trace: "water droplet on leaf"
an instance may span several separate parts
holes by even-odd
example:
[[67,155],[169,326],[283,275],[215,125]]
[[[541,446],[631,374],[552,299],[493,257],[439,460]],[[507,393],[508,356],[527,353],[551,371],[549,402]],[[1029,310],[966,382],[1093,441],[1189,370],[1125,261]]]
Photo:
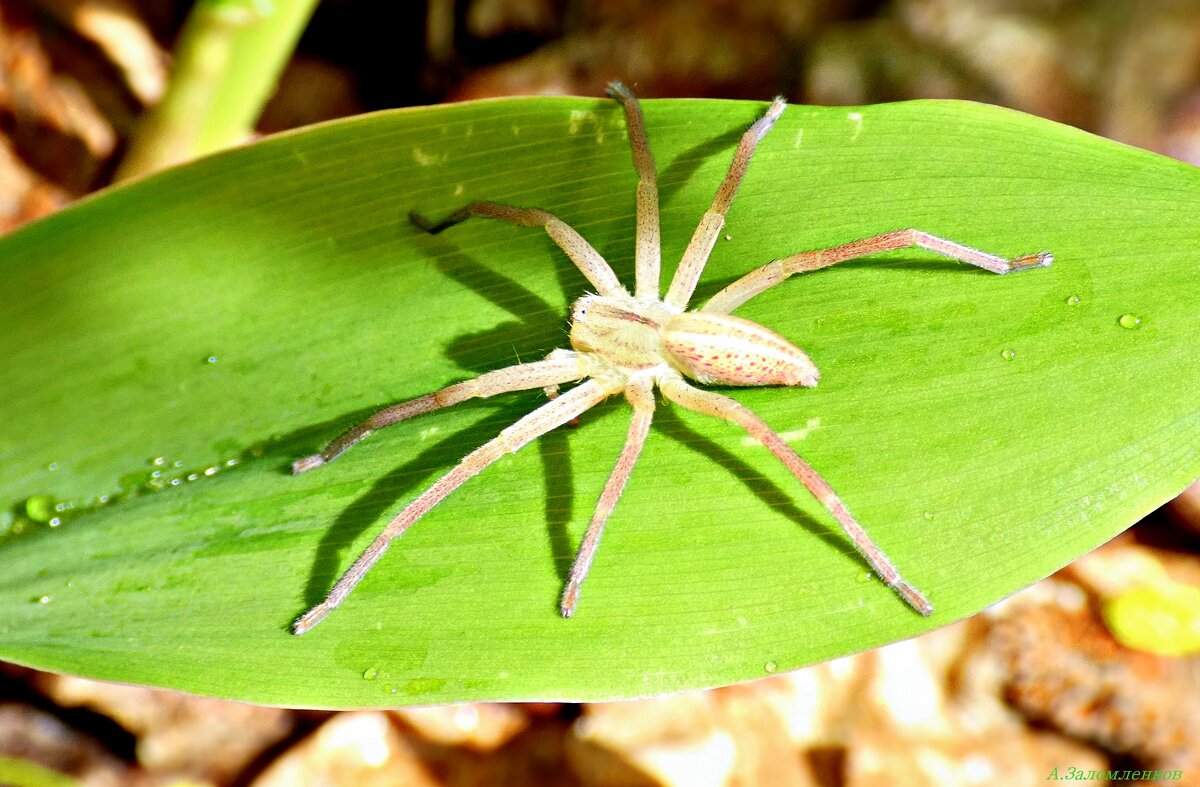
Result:
[[48,522],[54,517],[54,513],[56,506],[56,502],[53,497],[46,495],[39,495],[26,499],[24,507],[26,516],[31,520],[35,522],[44,523]]

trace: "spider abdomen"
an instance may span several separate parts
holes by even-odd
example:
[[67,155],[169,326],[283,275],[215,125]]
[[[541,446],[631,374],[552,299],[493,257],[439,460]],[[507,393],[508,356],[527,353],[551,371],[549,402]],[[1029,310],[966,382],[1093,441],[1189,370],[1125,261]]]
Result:
[[674,316],[668,321],[663,333],[664,353],[673,366],[686,375],[701,382],[746,386],[773,385],[816,386],[819,371],[805,353],[781,336],[754,322],[730,315],[698,312],[688,312]]

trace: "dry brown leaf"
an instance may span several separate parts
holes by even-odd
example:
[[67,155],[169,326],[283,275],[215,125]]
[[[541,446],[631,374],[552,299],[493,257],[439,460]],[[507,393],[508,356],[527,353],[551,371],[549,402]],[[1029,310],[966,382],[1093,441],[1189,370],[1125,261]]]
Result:
[[503,746],[529,727],[529,719],[519,705],[496,703],[474,703],[394,709],[390,712],[426,741],[444,746],[461,746],[481,753],[491,752]]
[[440,787],[443,783],[432,775],[416,754],[411,743],[393,727],[386,713],[380,711],[340,713],[330,718],[317,731],[276,760],[251,783],[252,787],[291,787],[295,785],[354,785],[358,787],[390,787],[395,784],[410,787]]
[[293,715],[285,710],[145,688],[105,683],[65,675],[41,674],[35,683],[42,692],[63,707],[88,707],[111,718],[137,737],[137,754],[140,762],[149,772],[182,774],[224,782],[233,778],[265,750],[288,735],[293,727]]

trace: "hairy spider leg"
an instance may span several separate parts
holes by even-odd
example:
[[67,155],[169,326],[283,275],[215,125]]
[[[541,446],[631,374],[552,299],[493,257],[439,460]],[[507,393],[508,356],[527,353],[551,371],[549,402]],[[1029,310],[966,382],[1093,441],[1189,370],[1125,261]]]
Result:
[[420,414],[451,406],[473,398],[486,398],[503,393],[552,386],[581,379],[587,375],[578,355],[572,351],[558,350],[545,360],[515,365],[491,372],[414,399],[392,405],[376,412],[363,422],[348,429],[319,452],[294,461],[292,467],[293,474],[299,474],[328,463],[377,430]]
[[547,211],[536,208],[520,208],[487,201],[476,201],[453,212],[440,221],[434,223],[416,211],[409,212],[409,219],[417,227],[431,234],[436,234],[473,216],[495,219],[527,227],[543,227],[548,235],[571,259],[596,290],[598,294],[609,296],[628,295],[608,263],[577,231]]
[[659,202],[655,164],[649,145],[639,101],[625,85],[619,82],[611,82],[607,88],[607,94],[621,104],[624,110],[634,166],[639,179],[636,194],[635,297],[659,300],[661,258]]
[[621,496],[647,438],[655,408],[653,393],[653,382],[649,380],[638,380],[627,384],[625,394],[634,411],[624,447],[598,501],[594,512],[571,567],[569,578],[561,599],[560,610],[562,616],[568,618],[572,616],[579,598],[581,586],[587,576],[596,553],[605,525]]
[[736,423],[771,451],[835,518],[858,550],[882,580],[906,602],[925,617],[933,613],[933,606],[915,587],[903,579],[894,565],[886,555],[871,539],[823,477],[788,446],[785,441],[751,410],[738,402],[725,396],[696,388],[677,378],[661,382],[660,386],[668,399],[688,409]]
[[734,198],[757,146],[778,119],[786,107],[786,101],[781,97],[777,97],[763,116],[744,133],[736,150],[726,177],[718,188],[711,206],[701,219],[683,255],[664,300],[667,304],[681,309],[687,306],[710,255],[719,234],[724,225],[726,215]]
[[918,247],[999,274],[1050,265],[1054,256],[1047,251],[1009,259],[978,250],[916,229],[903,229],[820,250],[803,252],[773,261],[745,275],[713,296],[699,311],[728,314],[750,299],[796,274],[813,271],[872,254],[912,247]]
[[502,431],[498,436],[469,454],[456,466],[412,501],[390,522],[382,533],[366,548],[332,588],[325,599],[296,620],[292,630],[297,636],[310,630],[339,605],[387,550],[391,542],[402,535],[414,523],[457,488],[508,453],[514,453],[529,442],[587,411],[613,392],[611,388],[595,380],[589,380],[541,406]]

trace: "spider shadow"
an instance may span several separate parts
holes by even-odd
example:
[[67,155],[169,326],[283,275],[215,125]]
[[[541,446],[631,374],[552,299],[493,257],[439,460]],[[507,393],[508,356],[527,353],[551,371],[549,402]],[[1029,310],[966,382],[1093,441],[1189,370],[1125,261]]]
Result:
[[[719,443],[699,433],[690,427],[670,408],[659,408],[655,414],[654,429],[683,447],[698,454],[727,471],[756,497],[763,501],[774,511],[795,523],[809,533],[825,541],[844,555],[863,563],[861,557],[845,539],[827,525],[815,519],[796,506],[793,499],[796,490],[787,491],[774,482],[762,476],[757,470]],[[801,490],[800,494],[808,494],[797,480],[796,488]]]
[[[569,346],[565,312],[513,278],[491,269],[447,239],[426,234],[413,227],[419,237],[415,245],[443,275],[517,318],[484,330],[462,334],[446,347],[446,355],[461,367],[478,374],[500,368],[507,363],[541,359],[552,349]],[[546,258],[553,261],[556,278],[567,302],[582,294],[583,279],[578,270],[542,232],[547,245]],[[511,356],[506,359],[498,355],[497,348],[511,348]]]
[[[562,586],[568,581],[573,546],[568,527],[570,523],[575,495],[574,472],[568,436],[571,426],[565,426],[551,431],[538,439],[538,449],[543,468],[544,487],[544,521],[557,575]],[[583,417],[592,415],[592,410]]]
[[[483,344],[490,346],[506,343],[531,346],[530,340],[548,336],[540,321],[553,313],[558,316],[558,325],[562,325],[564,315],[547,301],[512,278],[496,272],[465,253],[448,238],[423,232],[404,218],[403,223],[416,237],[415,245],[445,275],[512,314],[517,320],[480,333],[466,335],[455,341],[449,351],[450,357],[466,368],[484,370],[495,367],[494,355],[483,361],[474,345]],[[701,166],[712,157],[727,152],[730,156],[748,127],[739,125],[688,148],[675,156],[670,164],[657,172],[660,207],[670,202]],[[514,232],[528,233],[540,239],[546,251],[544,258],[553,262],[557,281],[565,302],[570,303],[584,293],[588,283],[579,270],[544,233],[531,228],[514,228]],[[627,264],[619,265],[618,278],[632,290],[634,274],[632,267],[634,248],[606,248],[601,255],[612,265],[615,259]],[[603,102],[609,111],[619,113],[623,110],[613,102]],[[664,290],[670,282],[664,270],[660,284]],[[632,151],[626,146],[625,153],[632,171]],[[628,209],[633,210],[633,191],[631,187]],[[711,184],[714,196],[719,185],[718,181]],[[538,206],[553,211],[553,206]],[[562,346],[567,342],[562,341],[553,346]]]
[[[658,172],[659,196],[660,206],[669,202],[680,189],[693,177],[700,166],[713,156],[727,152],[729,157],[723,162],[727,168],[738,143],[750,124],[743,126],[737,126],[690,147],[675,156],[671,163]],[[712,183],[712,193],[714,197],[721,181]],[[697,216],[696,221],[701,217]]]
[[[321,538],[304,593],[305,610],[322,601],[347,564],[343,552],[363,533],[370,528],[382,529],[379,523],[385,514],[396,514],[401,510],[400,501],[411,496],[414,491],[423,491],[432,484],[431,469],[435,476],[458,463],[464,454],[464,446],[475,448],[482,445],[531,410],[528,395],[520,401],[508,401],[497,407],[495,402],[472,402],[461,404],[459,408],[486,411],[483,418],[440,439],[378,478],[337,516]],[[356,422],[370,414],[371,410],[364,410],[346,420]],[[385,437],[377,436],[373,439],[404,439],[401,434]],[[556,487],[553,495],[561,494],[561,490]]]
[[[414,230],[421,238],[415,244],[442,274],[518,318],[482,331],[459,335],[446,347],[446,355],[472,377],[520,361],[541,359],[553,348],[570,346],[563,326],[566,314],[519,282],[486,266],[448,240]],[[464,456],[464,446],[478,447],[542,403],[536,392],[512,392],[520,401],[507,398],[466,402],[455,407],[492,411],[472,425],[443,438],[379,478],[335,519],[320,541],[304,594],[306,609],[322,600],[345,566],[344,548],[387,514],[399,513],[399,502],[430,486],[429,468],[449,469]],[[567,428],[557,428],[537,439],[545,482],[545,527],[561,582],[566,583],[573,549],[568,531],[575,491]],[[296,431],[298,442],[317,434],[335,435],[340,429],[363,420],[378,408],[370,408]],[[549,249],[546,258],[556,260],[556,276],[564,293],[579,289],[579,270],[567,259],[558,260]],[[584,415],[591,419],[612,409],[603,403]],[[506,359],[496,350],[501,347],[511,348],[512,357]]]
[[[552,349],[570,346],[565,313],[514,279],[491,269],[446,240],[433,235],[418,244],[437,268],[449,278],[518,318],[480,332],[465,334],[452,341],[446,354],[463,368],[480,374],[500,367],[495,350],[502,347],[512,348],[514,362],[541,359]],[[568,437],[570,427],[562,427],[551,431],[536,440],[543,468],[545,488],[545,525],[560,580],[565,583],[568,577],[572,547],[568,528],[573,507],[575,489]],[[547,237],[547,259],[554,260],[556,279],[567,301],[581,293],[584,280],[578,270]],[[583,416],[590,419],[608,410],[604,403]]]

